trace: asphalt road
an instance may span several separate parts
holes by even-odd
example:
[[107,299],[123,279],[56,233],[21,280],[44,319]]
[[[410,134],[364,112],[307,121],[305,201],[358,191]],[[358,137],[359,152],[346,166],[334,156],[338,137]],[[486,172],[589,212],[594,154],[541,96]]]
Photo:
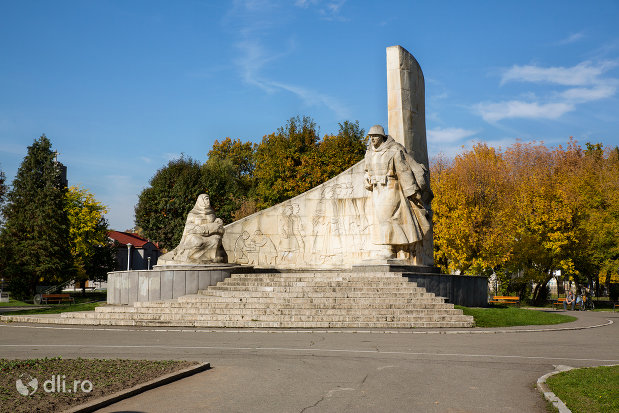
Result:
[[[601,312],[574,312],[579,321],[555,326],[523,327],[507,329],[438,330],[306,331],[196,330],[137,328],[109,328],[0,324],[0,358],[26,358],[51,356],[150,359],[183,359],[210,362],[213,369],[108,406],[102,412],[368,412],[546,412],[546,403],[535,387],[536,378],[554,370],[554,365],[562,364],[576,367],[619,364],[619,313]],[[515,331],[531,329],[547,331]]]

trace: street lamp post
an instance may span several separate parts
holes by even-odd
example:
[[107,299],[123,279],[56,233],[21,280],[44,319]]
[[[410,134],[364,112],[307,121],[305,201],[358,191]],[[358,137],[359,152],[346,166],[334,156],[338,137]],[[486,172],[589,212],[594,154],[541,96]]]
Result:
[[127,257],[127,271],[131,270],[130,269],[130,266],[131,250],[132,245],[133,244],[129,243],[127,245],[128,250]]

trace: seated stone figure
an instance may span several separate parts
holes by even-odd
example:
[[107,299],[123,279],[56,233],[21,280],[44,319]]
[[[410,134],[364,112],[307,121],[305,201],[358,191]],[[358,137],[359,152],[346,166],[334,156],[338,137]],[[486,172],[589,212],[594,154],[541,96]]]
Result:
[[222,239],[224,232],[223,221],[215,216],[214,210],[211,208],[209,196],[205,194],[200,194],[194,207],[188,214],[182,237],[178,246],[171,251],[158,258],[158,265],[201,264],[223,263],[227,261],[225,252],[222,245]]

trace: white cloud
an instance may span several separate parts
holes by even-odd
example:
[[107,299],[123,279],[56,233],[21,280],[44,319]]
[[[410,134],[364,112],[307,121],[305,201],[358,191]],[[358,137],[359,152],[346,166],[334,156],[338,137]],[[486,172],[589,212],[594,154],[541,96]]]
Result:
[[577,33],[573,33],[571,34],[567,37],[557,42],[557,45],[564,45],[573,43],[585,37],[583,32],[579,32]]
[[490,147],[497,149],[505,149],[519,141],[520,139],[509,137],[505,137],[493,140],[484,140],[477,138],[469,139],[460,144],[444,145],[434,145],[430,142],[428,142],[428,147],[431,163],[435,161],[436,157],[441,157],[449,159],[453,159],[458,155],[464,153],[462,152],[472,150],[473,146],[478,143],[484,143]]
[[327,2],[327,3],[325,7],[325,13],[335,14],[339,13],[340,10],[346,1],[347,0],[339,0],[337,1],[333,1]]
[[179,153],[167,152],[163,154],[163,158],[167,160],[168,162],[171,161],[179,159],[184,155],[181,153]]
[[599,76],[612,67],[616,66],[617,62],[609,61],[602,62],[596,65],[589,61],[585,61],[571,67],[542,67],[534,65],[523,65],[525,66],[514,65],[504,73],[501,80],[501,85],[511,81],[515,81],[541,83],[551,83],[569,86],[579,86],[595,84],[599,81]]
[[[272,79],[264,74],[269,63],[276,61],[292,53],[295,47],[294,42],[289,42],[283,52],[277,53],[271,52],[264,47],[261,39],[264,32],[271,26],[271,22],[263,20],[268,17],[260,10],[254,11],[258,17],[255,21],[251,17],[254,7],[246,3],[237,4],[226,18],[233,19],[234,13],[238,13],[238,17],[247,23],[239,32],[240,38],[236,44],[239,54],[235,61],[244,82],[257,87],[268,93],[274,93],[280,91],[286,91],[294,94],[305,104],[309,106],[324,106],[334,112],[337,117],[341,119],[350,117],[350,112],[344,105],[335,98],[326,94],[299,85]],[[326,7],[333,13],[337,12],[344,2],[329,2]],[[302,1],[295,2],[296,6],[305,8],[316,3],[312,0]]]
[[285,84],[283,83],[273,81],[269,81],[267,84],[292,93],[298,96],[306,105],[311,106],[324,105],[333,111],[339,119],[343,119],[351,116],[350,111],[336,99],[328,95],[324,94],[298,86]]
[[269,93],[274,92],[274,88],[268,85],[268,81],[262,79],[259,75],[260,69],[266,64],[271,61],[275,60],[280,56],[273,54],[267,54],[261,44],[256,40],[251,40],[247,39],[239,42],[236,45],[241,52],[235,62],[240,69],[243,80],[247,83],[258,87]]
[[556,119],[569,112],[575,109],[574,104],[562,102],[541,104],[537,102],[526,102],[514,100],[505,102],[491,103],[480,103],[475,106],[476,111],[480,114],[485,121],[490,122],[495,122],[503,119],[516,118],[547,119]]
[[340,11],[347,0],[331,0],[327,1],[315,0],[296,0],[294,4],[298,7],[305,9],[308,9],[311,5],[317,8],[319,14],[326,20],[331,20],[344,21],[348,20],[340,15]]
[[477,133],[477,131],[464,129],[460,128],[436,128],[434,129],[429,129],[427,132],[427,136],[428,142],[437,143],[451,143],[456,142],[469,137]]
[[303,8],[307,8],[311,5],[317,4],[318,2],[318,0],[296,0],[295,3],[296,6]]
[[592,88],[572,88],[565,91],[560,94],[561,97],[569,101],[580,103],[582,103],[602,99],[610,97],[614,95],[616,91],[616,87],[612,85],[608,84]]
[[[521,93],[519,99],[510,100],[499,102],[483,102],[474,106],[474,110],[487,122],[495,122],[503,119],[518,118],[541,119],[557,119],[566,113],[575,110],[576,105],[611,97],[616,94],[618,79],[601,77],[605,72],[618,65],[619,62],[606,60],[596,63],[585,61],[571,67],[544,67],[533,65],[514,65],[503,73],[500,84],[504,84],[513,81],[558,85],[571,87],[560,91],[556,90],[539,97],[532,93]],[[523,99],[523,95],[528,97]]]

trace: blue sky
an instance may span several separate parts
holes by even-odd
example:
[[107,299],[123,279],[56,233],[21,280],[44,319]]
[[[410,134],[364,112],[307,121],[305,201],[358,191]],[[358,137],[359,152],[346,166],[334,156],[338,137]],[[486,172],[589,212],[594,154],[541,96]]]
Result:
[[586,4],[581,1],[368,1],[354,0],[153,1],[64,1],[1,0],[0,5],[0,166],[11,183],[28,145],[45,132],[68,170],[69,182],[87,188],[109,208],[108,219],[113,229],[124,230],[133,226],[133,210],[138,195],[158,169],[182,153],[203,162],[215,139],[228,137],[257,142],[296,115],[310,115],[320,127],[321,135],[338,132],[338,122],[358,120],[367,131],[372,124],[387,124],[385,48],[399,43],[418,59],[426,80],[426,119],[430,157],[440,152],[452,157],[475,140],[504,147],[518,140],[541,140],[550,145],[565,144],[572,135],[582,144],[588,141],[619,146],[619,1],[597,1]]

